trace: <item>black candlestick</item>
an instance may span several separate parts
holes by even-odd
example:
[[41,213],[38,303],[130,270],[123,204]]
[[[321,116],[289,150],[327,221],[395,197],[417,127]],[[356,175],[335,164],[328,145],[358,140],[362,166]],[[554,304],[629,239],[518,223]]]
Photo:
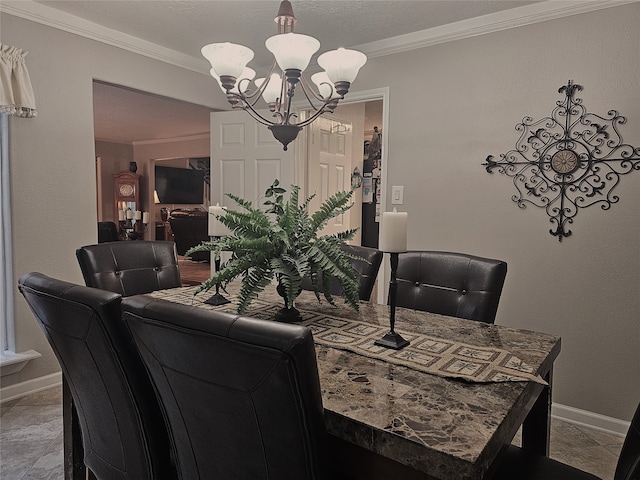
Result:
[[392,348],[398,350],[403,348],[411,343],[410,342],[394,331],[395,321],[396,297],[398,284],[396,278],[399,256],[398,252],[390,252],[391,274],[391,279],[389,289],[390,321],[390,331],[384,335],[381,339],[375,341],[374,344],[388,348]]
[[[217,283],[215,286],[215,294],[204,302],[204,303],[215,306],[223,305],[231,302],[227,299],[221,294],[219,292],[220,285]],[[214,262],[216,273],[220,271],[220,259],[217,255]],[[221,238],[219,237],[213,237],[216,238]]]

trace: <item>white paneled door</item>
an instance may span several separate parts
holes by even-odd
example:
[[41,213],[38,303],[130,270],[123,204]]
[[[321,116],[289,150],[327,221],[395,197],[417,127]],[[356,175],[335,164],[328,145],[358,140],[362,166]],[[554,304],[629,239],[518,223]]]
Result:
[[238,205],[224,194],[231,193],[253,202],[255,206],[261,206],[264,200],[264,192],[276,178],[280,180],[281,186],[289,191],[289,187],[294,181],[294,161],[292,144],[286,152],[267,127],[255,121],[245,111],[211,112],[211,200],[213,205],[218,204],[236,209]]
[[[337,192],[351,190],[352,153],[352,131],[350,123],[335,117],[325,117],[324,115],[313,122],[311,126],[306,128],[312,129],[308,145],[309,153],[307,175],[308,195],[316,194],[310,205],[310,211],[316,211],[325,200]],[[349,211],[329,221],[322,234],[332,234],[344,231],[350,227]]]

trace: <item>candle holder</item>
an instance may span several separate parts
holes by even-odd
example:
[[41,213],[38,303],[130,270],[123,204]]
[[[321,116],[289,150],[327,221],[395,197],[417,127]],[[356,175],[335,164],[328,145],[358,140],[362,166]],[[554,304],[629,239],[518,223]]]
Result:
[[[216,283],[215,288],[215,294],[205,301],[203,302],[209,305],[218,306],[230,303],[230,301],[221,294],[219,293],[220,285],[219,283]],[[214,261],[215,268],[216,272],[219,272],[221,265],[220,257],[216,257]],[[214,239],[218,239],[221,237],[211,237]]]
[[396,297],[398,287],[396,276],[399,256],[399,252],[390,252],[391,276],[389,291],[390,321],[390,331],[384,335],[381,339],[375,341],[374,344],[383,347],[399,350],[410,344],[410,342],[394,331],[395,321]]
[[123,220],[119,220],[119,238],[122,240],[133,240],[142,239],[147,230],[148,226],[141,221],[143,220],[128,219]]

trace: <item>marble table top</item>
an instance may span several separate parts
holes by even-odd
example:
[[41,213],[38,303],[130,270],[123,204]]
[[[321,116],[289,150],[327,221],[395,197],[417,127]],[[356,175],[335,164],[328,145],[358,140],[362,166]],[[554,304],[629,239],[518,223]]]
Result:
[[[543,387],[539,382],[470,383],[462,380],[441,377],[338,349],[316,344],[318,364],[327,429],[330,434],[436,478],[444,480],[475,480],[483,478],[503,446],[511,441]],[[482,347],[494,347],[510,351],[534,368],[534,372],[544,377],[549,372],[560,350],[560,337],[401,308],[397,308],[395,330],[400,334],[412,332]],[[332,306],[323,300],[320,304],[312,292],[302,291],[295,304],[304,317],[319,312],[387,327],[389,320],[389,306],[362,302],[359,313],[345,305]],[[213,292],[203,292],[194,297],[195,286],[156,292],[152,295],[169,300],[193,303],[206,308],[219,308],[202,304]],[[273,289],[266,288],[259,301],[282,305],[282,300]],[[173,298],[178,292],[183,300]]]

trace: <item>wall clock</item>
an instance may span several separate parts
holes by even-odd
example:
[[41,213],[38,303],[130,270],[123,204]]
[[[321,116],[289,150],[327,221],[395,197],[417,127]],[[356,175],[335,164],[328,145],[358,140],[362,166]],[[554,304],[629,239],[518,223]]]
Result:
[[560,241],[573,233],[568,228],[581,208],[598,205],[605,211],[620,199],[612,193],[621,176],[640,169],[640,148],[624,143],[619,129],[627,120],[615,110],[608,110],[607,117],[587,112],[580,99],[575,97],[575,93],[582,90],[582,86],[570,82],[558,90],[565,98],[558,101],[550,116],[536,121],[527,116],[515,128],[520,134],[514,149],[500,155],[500,160],[496,160],[490,154],[484,164],[488,173],[498,172],[511,177],[518,192],[511,198],[521,208],[531,205],[545,209],[550,221],[555,226],[548,231]]

